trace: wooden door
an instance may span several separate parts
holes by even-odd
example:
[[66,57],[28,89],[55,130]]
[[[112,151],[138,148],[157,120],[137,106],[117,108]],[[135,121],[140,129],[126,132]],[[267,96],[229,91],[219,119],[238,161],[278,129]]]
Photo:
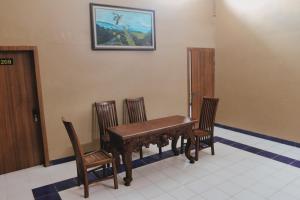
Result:
[[22,169],[41,164],[43,160],[42,136],[39,115],[39,107],[37,93],[34,56],[32,51],[0,51],[0,59],[9,58],[12,62],[10,66],[6,62],[0,63],[0,162],[0,174],[6,173]]
[[188,48],[188,72],[189,78],[188,76],[189,84],[188,82],[189,90],[189,116],[195,119],[199,119],[200,115],[200,111],[202,103],[202,99],[204,96],[213,97],[214,95],[214,66],[215,50],[211,48]]

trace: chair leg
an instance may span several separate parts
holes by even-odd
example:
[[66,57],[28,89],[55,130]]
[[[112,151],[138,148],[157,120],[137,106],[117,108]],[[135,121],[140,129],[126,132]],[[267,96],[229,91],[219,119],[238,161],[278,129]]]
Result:
[[196,136],[195,150],[195,160],[198,161],[199,145],[199,138],[200,137]]
[[159,149],[159,155],[162,155],[162,147],[158,147]]
[[212,137],[211,142],[211,154],[214,155],[215,155],[214,146],[214,141]]
[[214,155],[215,155],[214,146],[214,144],[212,144],[211,147],[211,154]]
[[80,175],[79,171],[77,169],[77,185],[80,186],[81,184],[82,177]]
[[89,197],[89,193],[88,182],[87,172],[84,172],[84,181],[83,179],[84,185],[84,198],[88,198]]
[[142,146],[140,149],[140,159],[143,159],[143,155]]
[[115,159],[112,159],[112,167],[113,171],[114,183],[114,189],[118,189],[118,188],[117,173],[115,161]]

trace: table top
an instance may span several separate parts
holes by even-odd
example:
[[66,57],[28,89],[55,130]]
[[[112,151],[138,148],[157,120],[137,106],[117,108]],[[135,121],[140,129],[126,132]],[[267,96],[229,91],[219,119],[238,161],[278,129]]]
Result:
[[188,117],[184,116],[177,115],[173,116],[166,117],[150,120],[144,122],[136,123],[121,125],[114,127],[108,128],[109,133],[118,135],[119,136],[124,140],[134,137],[139,136],[145,135],[145,134],[164,130],[166,129],[179,127],[183,125],[188,125],[193,124],[197,122],[196,120],[192,120]]

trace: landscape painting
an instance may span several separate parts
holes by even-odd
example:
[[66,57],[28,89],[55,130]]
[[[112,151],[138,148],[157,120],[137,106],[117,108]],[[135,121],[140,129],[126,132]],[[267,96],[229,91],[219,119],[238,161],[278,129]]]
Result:
[[90,4],[91,15],[92,37],[92,49],[97,50],[155,50],[155,16],[154,11],[150,10],[138,9],[124,7],[120,7],[96,4]]

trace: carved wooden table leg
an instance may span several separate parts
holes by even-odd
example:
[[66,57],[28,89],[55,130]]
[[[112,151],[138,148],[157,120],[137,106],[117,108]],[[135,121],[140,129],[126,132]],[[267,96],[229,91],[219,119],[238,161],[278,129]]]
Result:
[[185,155],[190,162],[190,163],[194,163],[195,161],[195,157],[194,159],[191,155],[191,145],[192,143],[195,144],[194,137],[192,134],[192,128],[188,130],[187,135],[188,136],[187,143],[185,149]]
[[181,140],[180,153],[183,154],[184,152],[184,135],[181,136]]
[[112,153],[115,160],[116,168],[119,173],[120,167],[120,153],[114,148],[112,148]]
[[179,152],[176,146],[177,146],[177,143],[179,136],[174,136],[174,137],[172,141],[172,150],[174,154],[175,155],[179,155]]
[[185,155],[190,162],[190,163],[194,163],[195,161],[193,157],[191,155],[191,138],[189,138],[188,137],[187,142],[185,149]]
[[124,177],[125,184],[126,186],[130,186],[130,184],[132,180],[132,151],[130,149],[126,149],[122,154],[122,160],[123,160],[126,172],[126,177]]

